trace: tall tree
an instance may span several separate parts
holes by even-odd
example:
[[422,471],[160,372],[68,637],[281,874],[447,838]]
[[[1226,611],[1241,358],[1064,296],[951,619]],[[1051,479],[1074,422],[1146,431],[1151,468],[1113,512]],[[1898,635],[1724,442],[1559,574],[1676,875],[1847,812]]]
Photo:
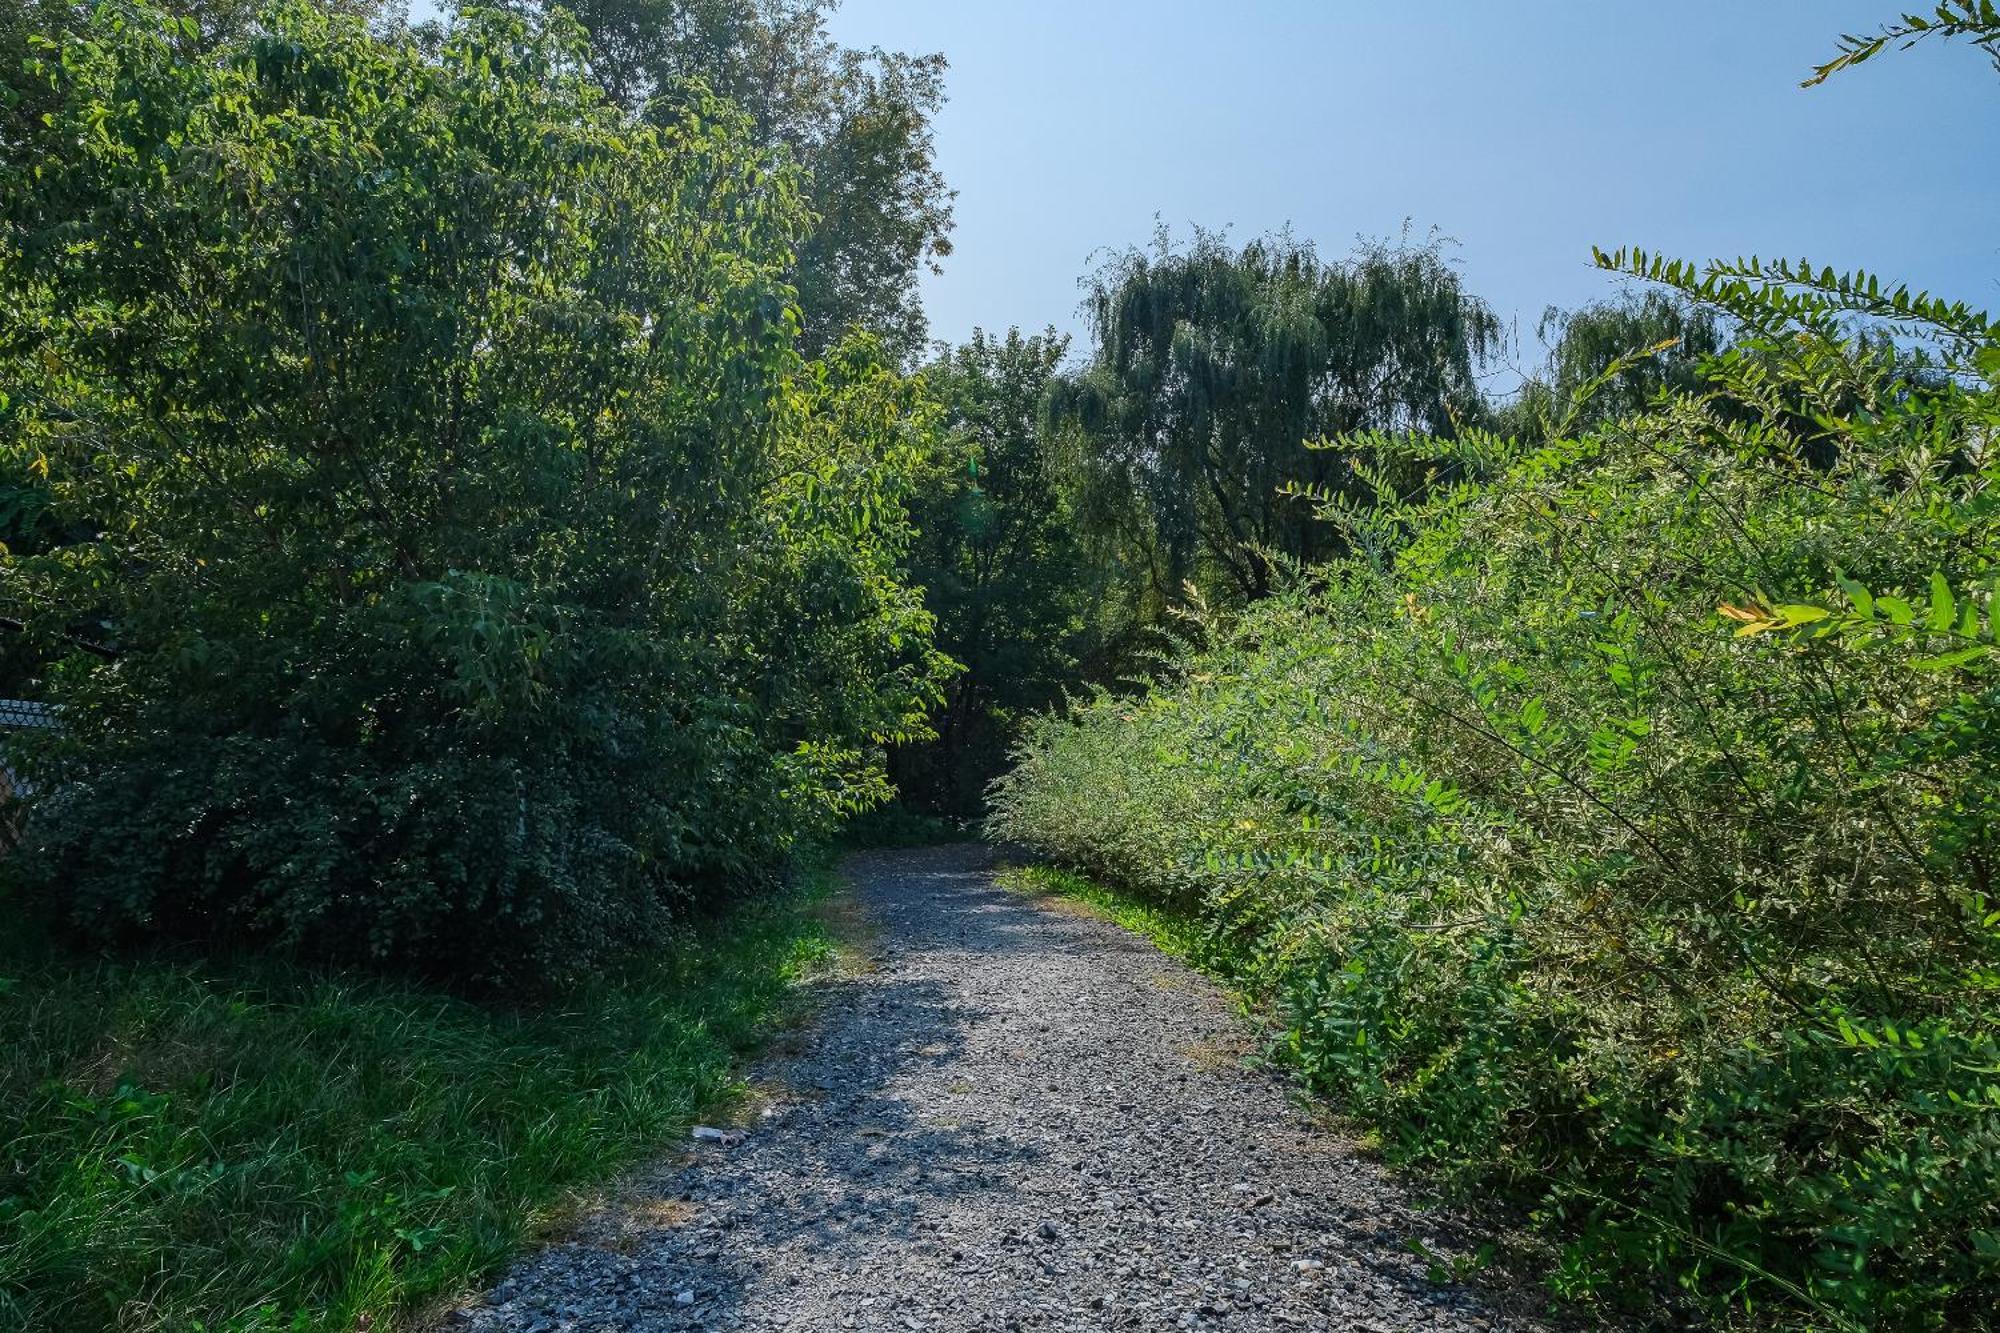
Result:
[[[574,0],[566,5],[592,34],[592,73],[623,103],[667,124],[706,89],[735,103],[748,114],[760,141],[787,149],[806,172],[806,203],[817,218],[796,267],[806,349],[816,355],[856,326],[872,331],[906,360],[921,352],[927,330],[917,290],[918,276],[950,253],[951,194],[936,166],[931,122],[944,101],[944,57],[843,47],[827,31],[826,19],[838,0]],[[516,0],[525,8],[551,8],[553,0]]]
[[1629,416],[1658,399],[1663,392],[1686,392],[1698,387],[1700,362],[1720,351],[1726,342],[1725,329],[1713,310],[1652,289],[1566,311],[1552,306],[1546,310],[1536,332],[1550,350],[1546,364],[1499,413],[1501,430],[1529,439]]
[[1147,548],[1141,562],[1160,596],[1171,598],[1186,580],[1232,599],[1255,599],[1270,589],[1277,557],[1311,561],[1332,553],[1334,530],[1284,493],[1289,482],[1336,491],[1349,485],[1348,460],[1308,449],[1315,438],[1368,429],[1453,433],[1461,421],[1485,415],[1476,372],[1500,344],[1501,324],[1485,305],[1467,293],[1439,244],[1366,247],[1345,263],[1322,262],[1311,245],[1277,234],[1233,250],[1218,233],[1199,231],[1184,250],[1162,233],[1151,253],[1135,249],[1113,258],[1090,282],[1088,306],[1096,346],[1089,369],[1060,385],[1051,404],[1056,418],[1074,427],[1085,507]]
[[926,588],[926,604],[937,619],[937,645],[966,668],[947,686],[933,741],[899,751],[894,765],[899,786],[909,803],[952,813],[976,812],[986,783],[1002,769],[1018,721],[1059,698],[1064,682],[1075,678],[1089,584],[1076,529],[1042,429],[1044,400],[1069,343],[1052,329],[1028,338],[1015,329],[999,340],[977,331],[970,342],[941,356],[923,374],[926,386],[942,407],[949,434],[942,472],[915,517],[922,535],[912,555],[912,577]]
[[[887,792],[880,747],[920,729],[939,669],[919,591],[900,579],[911,537],[905,501],[931,443],[931,408],[860,343],[802,363],[786,273],[805,222],[792,171],[751,138],[739,112],[710,101],[667,128],[638,123],[594,86],[578,25],[475,10],[436,37],[383,36],[304,3],[269,10],[252,35],[188,60],[184,16],[125,2],[99,8],[78,41],[0,80],[47,89],[47,155],[0,167],[0,381],[13,403],[0,434],[0,467],[39,478],[74,538],[0,562],[0,616],[22,622],[64,726],[31,754],[55,798],[34,809],[18,881],[79,923],[235,936],[488,978],[564,979],[663,928],[693,895],[726,893],[768,870],[802,833]],[[76,650],[79,624],[119,647],[111,663]]]

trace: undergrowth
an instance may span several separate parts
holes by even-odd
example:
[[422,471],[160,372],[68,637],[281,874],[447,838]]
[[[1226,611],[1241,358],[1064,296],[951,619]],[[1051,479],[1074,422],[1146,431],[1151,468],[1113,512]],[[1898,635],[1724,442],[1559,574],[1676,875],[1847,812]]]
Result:
[[415,986],[262,960],[192,961],[166,954],[85,960],[15,938],[0,953],[0,1313],[0,1328],[56,1333],[91,1330],[257,1333],[350,1330],[474,1287],[518,1248],[560,1222],[585,1191],[671,1139],[734,1095],[732,1061],[801,1004],[795,982],[827,959],[834,944],[816,909],[830,874],[815,871],[799,887],[682,934],[656,956],[532,1009],[476,1004]]
[[1014,771],[996,784],[992,835],[1203,922],[1288,1029],[1292,1056],[1310,1084],[1379,1134],[1386,1155],[1466,1194],[1513,1200],[1561,1247],[1549,1284],[1565,1299],[1658,1312],[1663,1291],[1689,1312],[1754,1328],[1939,1330],[1994,1327],[2000,1306],[2000,843],[2000,662],[1994,600],[2000,560],[2000,350],[1983,317],[1906,291],[1883,296],[1936,343],[1921,356],[1851,322],[1875,278],[1835,279],[1780,265],[1686,266],[1626,254],[1602,259],[1730,314],[1739,339],[1701,365],[1701,384],[1604,424],[1523,437],[1363,435],[1324,444],[1348,464],[1349,492],[1298,488],[1344,534],[1345,556],[1307,568],[1239,615],[1192,612],[1190,630],[1139,691],[1098,694],[1031,726]]

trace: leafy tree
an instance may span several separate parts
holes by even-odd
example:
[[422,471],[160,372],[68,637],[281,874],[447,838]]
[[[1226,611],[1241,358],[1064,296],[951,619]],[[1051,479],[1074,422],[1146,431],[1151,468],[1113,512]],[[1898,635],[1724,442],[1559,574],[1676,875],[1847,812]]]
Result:
[[[711,91],[745,110],[759,142],[786,149],[806,171],[804,194],[815,221],[801,249],[796,273],[807,349],[817,354],[857,327],[877,333],[899,358],[916,356],[927,330],[916,287],[919,273],[950,253],[951,194],[936,166],[931,122],[944,101],[944,57],[844,48],[827,33],[825,19],[837,0],[580,0],[566,5],[592,34],[592,71],[623,104],[669,122]],[[531,8],[554,8],[543,0],[522,0]]]
[[1279,234],[1233,251],[1218,234],[1199,230],[1190,246],[1177,250],[1163,233],[1151,253],[1133,250],[1112,259],[1091,281],[1088,303],[1095,342],[1090,368],[1060,386],[1052,410],[1076,431],[1082,505],[1108,528],[1131,533],[1156,597],[1170,601],[1188,580],[1226,598],[1254,599],[1270,592],[1278,559],[1312,561],[1334,553],[1338,534],[1283,491],[1291,484],[1322,492],[1352,489],[1347,462],[1308,450],[1307,440],[1365,428],[1453,433],[1460,421],[1484,419],[1476,372],[1501,341],[1499,320],[1465,291],[1439,245],[1366,248],[1345,264],[1322,262],[1311,246]]
[[[806,221],[795,177],[755,143],[741,113],[706,102],[659,126],[637,123],[593,86],[575,25],[472,13],[428,47],[301,4],[267,12],[253,35],[187,59],[192,21],[119,4],[8,79],[52,108],[35,154],[9,156],[0,200],[0,379],[14,400],[0,446],[9,465],[45,478],[55,511],[81,538],[8,558],[0,612],[25,622],[64,722],[30,826],[30,880],[80,922],[235,936],[485,978],[562,979],[655,935],[683,902],[754,881],[808,828],[884,794],[880,745],[918,732],[940,668],[919,594],[896,578],[910,537],[904,505],[932,441],[929,408],[862,343],[803,364],[787,270]],[[73,650],[78,625],[117,650],[110,662]]]
[[1012,329],[1003,340],[979,332],[924,370],[924,384],[941,405],[949,434],[943,474],[916,512],[922,535],[912,556],[911,576],[925,587],[927,604],[937,619],[937,644],[966,669],[947,684],[934,741],[901,750],[896,757],[897,782],[907,802],[947,813],[970,814],[980,809],[985,784],[1002,769],[1018,723],[1028,712],[1048,707],[1077,675],[1079,653],[1087,650],[1082,617],[1092,590],[1073,517],[1043,429],[1043,403],[1069,342],[1052,330],[1029,338]]
[[1714,311],[1654,288],[1567,312],[1551,306],[1544,314],[1536,333],[1550,347],[1547,364],[1499,414],[1502,432],[1536,437],[1635,414],[1665,394],[1696,389],[1703,360],[1720,352],[1725,342],[1723,325]]

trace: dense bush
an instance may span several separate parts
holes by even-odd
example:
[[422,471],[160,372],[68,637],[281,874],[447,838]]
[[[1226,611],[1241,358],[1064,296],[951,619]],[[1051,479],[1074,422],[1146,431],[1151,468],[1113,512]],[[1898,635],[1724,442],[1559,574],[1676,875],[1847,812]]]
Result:
[[76,37],[2,72],[15,116],[0,139],[0,446],[81,538],[9,560],[0,614],[23,619],[64,722],[18,870],[79,922],[274,939],[321,953],[489,976],[559,977],[654,935],[678,902],[763,873],[803,831],[881,795],[880,743],[918,729],[939,668],[921,601],[896,573],[910,535],[903,497],[930,444],[929,408],[864,345],[802,364],[788,270],[805,221],[793,175],[752,145],[736,112],[704,103],[662,128],[639,123],[595,89],[575,27],[474,12],[430,47],[301,5],[270,11],[250,38],[196,47],[191,25],[138,5],[109,5]]
[[[2000,544],[2000,354],[1982,316],[1859,281],[1778,266],[1724,266],[1704,275],[1637,257],[1607,257],[1730,314],[1738,341],[1703,364],[1703,384],[1582,434],[1526,446],[1475,433],[1455,443],[1375,436],[1338,445],[1379,481],[1431,470],[1415,496],[1378,492],[1374,508],[1324,496],[1354,545],[1351,557],[1300,573],[1280,594],[1204,631],[1139,698],[1099,697],[1037,726],[998,794],[995,830],[1095,874],[1194,905],[1286,1018],[1294,1056],[1312,1082],[1379,1127],[1391,1155],[1523,1200],[1569,1239],[1554,1280],[1565,1292],[1650,1295],[1611,1279],[1635,1269],[1670,1277],[1698,1304],[1768,1318],[1773,1303],[1820,1327],[1991,1328],[2000,1298],[2000,910],[1993,893],[2000,772],[2000,686],[1992,607]],[[1854,333],[1854,315],[1885,317],[1928,336],[1927,358]]]

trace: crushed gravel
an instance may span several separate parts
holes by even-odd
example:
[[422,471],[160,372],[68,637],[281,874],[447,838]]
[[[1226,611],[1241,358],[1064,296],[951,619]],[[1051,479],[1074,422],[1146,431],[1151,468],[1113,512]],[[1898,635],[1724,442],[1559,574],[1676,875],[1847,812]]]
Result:
[[1412,1241],[1438,1255],[1455,1249],[1447,1228],[1412,1204],[1379,1168],[1296,1104],[1282,1079],[1244,1063],[1256,1042],[1231,1001],[1207,982],[1119,928],[1082,914],[1050,909],[992,883],[990,851],[966,846],[861,855],[845,869],[877,933],[874,967],[844,979],[798,1047],[754,1071],[773,1096],[739,1142],[698,1144],[637,1179],[578,1228],[575,1239],[529,1257],[479,1301],[451,1314],[445,1326],[471,1333],[681,1333],[693,1330],[1272,1330],[1541,1329],[1532,1301],[1436,1280]]

